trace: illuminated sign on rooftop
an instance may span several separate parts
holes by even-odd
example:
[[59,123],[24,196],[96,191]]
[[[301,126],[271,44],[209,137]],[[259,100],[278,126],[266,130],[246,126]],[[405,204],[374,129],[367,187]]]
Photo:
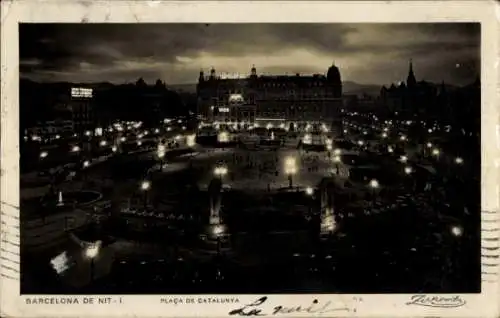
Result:
[[235,79],[246,78],[247,76],[246,74],[234,73],[220,73],[219,78],[222,79]]
[[93,89],[91,88],[90,88],[75,87],[71,88],[71,97],[76,98],[92,98],[93,96]]

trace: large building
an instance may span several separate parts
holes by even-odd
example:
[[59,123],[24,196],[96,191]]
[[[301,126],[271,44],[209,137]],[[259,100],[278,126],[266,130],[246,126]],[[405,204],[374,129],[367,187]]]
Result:
[[250,73],[242,77],[217,74],[213,67],[207,77],[202,70],[199,75],[197,90],[198,98],[198,114],[206,121],[237,122],[241,123],[250,122],[276,122],[288,124],[310,122],[331,122],[342,107],[342,86],[340,72],[337,66],[333,65],[327,71],[326,75],[319,74],[308,76],[298,74],[291,76],[276,76],[258,75],[255,66],[251,68]]
[[408,73],[406,83],[402,81],[397,85],[393,84],[388,88],[383,86],[380,93],[381,103],[387,106],[390,111],[408,115],[408,116],[425,113],[428,117],[433,111],[433,109],[429,109],[435,104],[436,96],[443,91],[444,86],[440,89],[433,84],[422,80],[417,82],[414,72],[412,62],[410,59]]

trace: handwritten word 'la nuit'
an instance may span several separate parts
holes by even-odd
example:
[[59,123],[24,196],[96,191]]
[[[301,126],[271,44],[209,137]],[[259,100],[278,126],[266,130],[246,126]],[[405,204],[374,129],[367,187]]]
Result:
[[288,307],[280,305],[274,307],[271,312],[266,313],[261,306],[267,301],[268,297],[264,296],[251,303],[244,306],[240,308],[230,311],[228,315],[247,316],[265,316],[270,315],[289,314],[298,313],[319,314],[336,311],[349,311],[349,309],[345,307],[339,308],[334,308],[331,302],[329,301],[321,305],[318,300],[314,299],[309,306],[305,307],[299,305],[297,306],[288,306]]

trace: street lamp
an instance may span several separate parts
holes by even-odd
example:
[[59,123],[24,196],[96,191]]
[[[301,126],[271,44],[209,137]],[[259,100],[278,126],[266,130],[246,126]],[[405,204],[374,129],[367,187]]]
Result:
[[141,190],[146,191],[150,189],[150,182],[148,181],[143,181],[141,184]]
[[93,281],[94,279],[94,260],[98,257],[100,250],[102,242],[98,241],[86,247],[84,254],[86,258],[90,260],[90,280]]
[[80,151],[80,147],[75,145],[76,146],[73,146],[71,151],[74,152],[79,152]]
[[382,138],[387,138],[388,136],[389,135],[385,132],[382,133]]
[[400,161],[403,163],[406,163],[408,159],[409,158],[405,155],[404,155],[400,157]]
[[375,192],[380,186],[380,185],[378,181],[379,180],[373,179],[369,182],[369,187],[371,188],[372,200],[372,204],[374,204],[375,198]]
[[297,171],[296,161],[294,157],[287,157],[285,160],[285,173],[288,177],[289,183],[289,187],[292,188],[293,186],[293,176]]
[[456,237],[459,237],[463,235],[463,228],[460,226],[455,225],[453,226],[452,226],[450,230],[452,235]]
[[117,152],[117,147],[116,146],[112,146],[112,148],[111,148],[113,152]]
[[455,159],[455,163],[458,164],[462,164],[463,163],[463,159],[460,157],[456,157]]
[[400,138],[401,141],[404,141],[408,138],[404,135],[401,135]]
[[151,186],[150,182],[146,180],[141,183],[141,189],[144,193],[144,209],[146,209],[147,205],[147,200],[148,192]]
[[90,162],[87,160],[83,162],[83,167],[86,168],[90,165]]
[[100,140],[100,146],[106,146],[107,145],[107,141],[106,140],[102,140],[101,142]]
[[405,174],[409,175],[410,174],[413,172],[412,168],[408,166],[404,168],[404,170]]
[[42,151],[40,154],[40,158],[42,158],[42,159],[48,156],[48,152],[46,151]]
[[369,184],[370,188],[375,189],[379,188],[380,184],[379,184],[378,180],[374,179],[372,179]]
[[214,169],[214,174],[220,178],[222,181],[222,177],[226,175],[228,172],[228,171],[227,167],[223,166],[219,166]]
[[163,159],[165,155],[165,146],[163,144],[159,144],[158,147],[157,154],[160,160],[160,171],[162,171],[163,165]]
[[305,191],[307,195],[311,196],[312,195],[314,191],[312,187],[306,187]]

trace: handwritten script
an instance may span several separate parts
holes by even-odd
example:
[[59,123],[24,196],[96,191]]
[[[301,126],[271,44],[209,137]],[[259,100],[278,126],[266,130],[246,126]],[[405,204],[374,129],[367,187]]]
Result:
[[449,308],[453,308],[460,307],[466,304],[466,301],[457,295],[448,296],[426,295],[413,295],[410,300],[405,304],[410,305],[414,305],[430,307]]
[[296,313],[313,314],[322,314],[337,311],[350,311],[350,309],[346,307],[337,307],[333,305],[331,301],[320,304],[318,300],[314,299],[311,303],[306,306],[299,305],[293,306],[286,306],[280,305],[269,308],[266,309],[266,303],[269,297],[264,296],[251,303],[237,309],[230,311],[228,315],[245,316],[257,316],[280,315],[287,315]]

